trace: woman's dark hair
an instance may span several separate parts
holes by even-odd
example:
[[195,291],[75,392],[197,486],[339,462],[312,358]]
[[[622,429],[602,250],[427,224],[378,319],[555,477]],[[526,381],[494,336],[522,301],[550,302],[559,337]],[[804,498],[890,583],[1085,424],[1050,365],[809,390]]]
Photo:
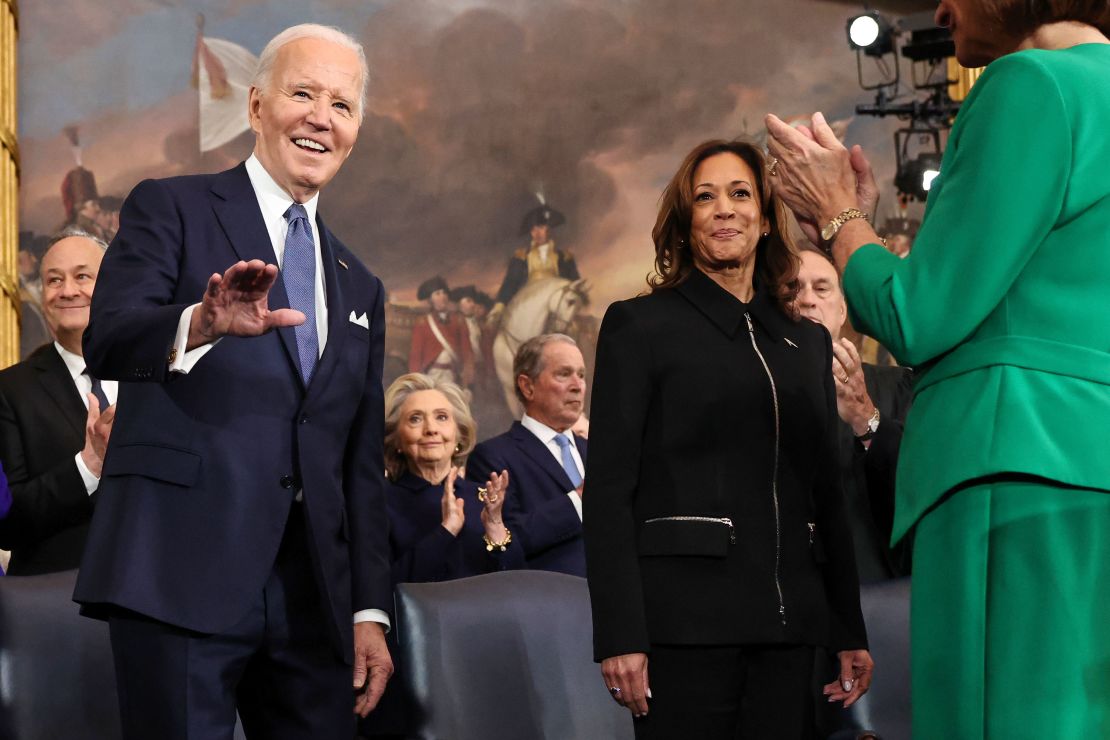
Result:
[[760,238],[756,251],[754,282],[757,287],[772,294],[786,314],[791,314],[790,306],[797,289],[796,283],[799,261],[797,249],[789,233],[786,207],[771,191],[761,150],[753,144],[740,140],[711,140],[698,145],[687,155],[662,194],[658,218],[652,233],[655,249],[655,272],[647,277],[651,291],[675,287],[685,281],[694,267],[693,255],[689,244],[694,198],[694,172],[703,161],[718,154],[731,153],[743,160],[754,173],[761,211],[770,224],[769,236]]
[[1105,34],[1110,34],[1110,4],[1105,0],[979,0],[988,16],[996,21],[1010,34],[1019,39],[1025,38],[1044,24],[1063,21],[1074,21],[1088,24],[1097,28]]

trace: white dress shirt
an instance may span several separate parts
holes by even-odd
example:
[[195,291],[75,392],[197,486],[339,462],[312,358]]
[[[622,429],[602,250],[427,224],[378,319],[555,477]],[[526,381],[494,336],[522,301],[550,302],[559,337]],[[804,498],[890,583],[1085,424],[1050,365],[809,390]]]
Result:
[[[288,224],[284,214],[294,202],[291,196],[277,184],[253,153],[245,163],[246,169],[268,232],[278,268],[282,267]],[[302,205],[306,211],[315,247],[315,315],[318,337],[318,351],[321,356],[325,348],[328,334],[327,307],[320,236],[316,220],[319,192]],[[192,314],[200,303],[185,308],[180,319],[174,345],[177,349],[175,361],[168,367],[171,372],[187,374],[207,352],[218,343],[220,339],[186,351]],[[383,610],[369,609],[354,613],[354,623],[372,621],[380,623],[388,630],[390,626],[389,616]],[[303,495],[298,491],[297,500]]]
[[[584,479],[584,465],[577,448],[574,436],[570,429],[560,433],[524,413],[521,420],[521,425],[537,437],[548,449],[561,468],[563,467],[562,454],[562,449],[556,441],[556,437],[563,436],[569,439],[571,443],[569,447],[571,454],[580,475]],[[582,500],[577,491],[573,490],[567,493],[581,521],[582,518]]]
[[[273,180],[254,154],[246,162],[246,169],[268,232],[278,268],[282,268],[288,224],[284,214],[295,201]],[[318,339],[318,351],[321,356],[326,345],[328,328],[327,309],[319,231],[316,220],[319,192],[302,205],[306,211],[316,249],[315,260],[315,308]],[[171,372],[187,374],[201,357],[217,344],[219,340],[186,351],[191,320],[193,311],[201,304],[197,303],[185,309],[180,319],[175,340],[176,358],[169,368]]]
[[[83,357],[67,350],[55,341],[54,346],[64,362],[84,405],[88,410],[89,404],[87,394],[92,392],[92,378],[85,373],[86,365]],[[91,495],[97,490],[99,483],[99,477],[95,475],[89,470],[79,451],[75,457],[75,463],[86,488],[87,493]],[[101,380],[101,387],[110,404],[115,404],[118,394],[118,382],[111,380]]]

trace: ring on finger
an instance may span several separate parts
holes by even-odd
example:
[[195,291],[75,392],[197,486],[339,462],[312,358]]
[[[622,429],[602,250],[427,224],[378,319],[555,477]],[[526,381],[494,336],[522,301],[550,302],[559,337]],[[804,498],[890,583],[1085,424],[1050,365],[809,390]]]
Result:
[[777,167],[779,163],[779,159],[776,157],[772,157],[770,162],[768,166],[768,171],[771,176],[777,176]]

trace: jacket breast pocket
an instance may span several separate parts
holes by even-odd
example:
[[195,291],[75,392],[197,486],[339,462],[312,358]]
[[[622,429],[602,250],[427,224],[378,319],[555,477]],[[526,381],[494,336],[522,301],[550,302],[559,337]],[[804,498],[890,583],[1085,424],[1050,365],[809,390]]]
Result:
[[348,337],[350,338],[359,340],[365,344],[368,344],[370,339],[370,330],[352,322],[348,322]]
[[735,544],[735,531],[732,521],[726,518],[682,516],[651,518],[644,522],[639,532],[638,551],[640,556],[685,556],[723,558],[728,555],[730,545]]
[[197,454],[184,449],[155,445],[131,444],[111,448],[104,461],[103,474],[110,477],[114,476],[137,475],[182,486],[190,486],[196,483],[202,458]]

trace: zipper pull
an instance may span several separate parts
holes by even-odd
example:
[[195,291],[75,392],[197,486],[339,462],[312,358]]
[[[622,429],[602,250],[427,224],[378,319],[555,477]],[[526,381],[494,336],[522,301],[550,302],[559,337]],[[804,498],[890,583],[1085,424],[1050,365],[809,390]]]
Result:
[[808,522],[807,524],[809,531],[809,545],[812,546],[814,545],[815,533],[815,528],[816,526],[814,522]]
[[729,530],[729,534],[730,544],[735,545],[736,543],[736,537],[735,528],[733,523],[730,519],[728,522]]
[[779,610],[782,625],[785,626],[786,624],[785,609],[785,605],[780,605]]
[[749,313],[745,312],[744,316],[746,320],[749,333],[754,334],[754,327]]

